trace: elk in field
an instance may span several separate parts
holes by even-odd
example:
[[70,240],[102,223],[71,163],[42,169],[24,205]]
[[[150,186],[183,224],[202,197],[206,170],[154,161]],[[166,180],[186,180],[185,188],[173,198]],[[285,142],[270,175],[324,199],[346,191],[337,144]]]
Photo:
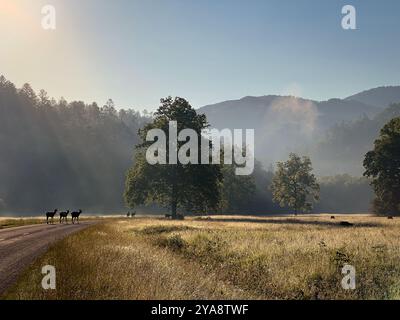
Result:
[[342,226],[349,227],[353,226],[354,224],[347,221],[340,221],[340,225]]
[[76,221],[79,225],[79,217],[82,212],[82,210],[78,210],[80,211],[76,211],[71,213],[72,219],[72,220],[73,225]]
[[51,218],[50,224],[51,223],[52,225],[54,218],[55,214],[57,213],[58,209],[56,209],[52,212],[46,212],[46,223],[49,224],[49,218]]
[[68,217],[69,211],[68,209],[66,212],[60,212],[60,223],[64,222],[65,221],[68,225],[67,215]]
[[130,210],[127,214],[127,216],[128,218],[135,217],[136,213],[136,211],[130,212]]

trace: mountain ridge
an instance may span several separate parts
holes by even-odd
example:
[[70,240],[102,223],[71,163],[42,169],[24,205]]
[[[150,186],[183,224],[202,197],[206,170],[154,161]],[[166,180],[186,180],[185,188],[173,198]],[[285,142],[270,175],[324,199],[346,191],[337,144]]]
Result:
[[400,86],[390,85],[386,86],[381,86],[359,92],[344,99],[349,100],[357,101],[369,104],[373,106],[384,108],[388,107],[391,104],[396,103],[400,101]]
[[[323,101],[310,100],[300,97],[275,95],[253,96],[246,96],[239,99],[223,101],[215,104],[207,105],[198,109],[198,113],[204,113],[211,127],[222,129],[226,128],[233,129],[255,129],[255,156],[265,165],[286,159],[290,152],[297,152],[303,154],[310,154],[318,142],[326,139],[331,129],[344,123],[351,123],[365,119],[372,119],[389,106],[384,104],[393,99],[393,103],[400,102],[400,86],[387,86],[374,88],[360,92],[346,98],[333,98]],[[354,166],[349,165],[347,171],[345,166],[339,169],[344,173],[355,173]],[[357,169],[357,174],[361,171]]]
[[[363,103],[372,107],[379,107],[384,108],[388,106],[392,103],[396,103],[400,101],[400,85],[387,85],[385,86],[380,86],[361,91],[359,92],[344,98],[337,98],[333,97],[325,100],[318,100],[305,98],[300,96],[271,94],[258,96],[248,95],[240,98],[234,99],[230,99],[218,102],[205,105],[198,108],[198,110],[203,109],[207,109],[210,107],[215,107],[227,103],[232,103],[243,102],[246,100],[262,100],[271,98],[275,99],[280,98],[293,98],[316,103],[320,103],[329,102],[333,100],[338,100],[357,101]],[[371,95],[381,95],[378,97],[371,97]],[[390,96],[379,97],[385,94]],[[380,97],[381,101],[377,101]],[[369,97],[371,99],[367,101]],[[386,103],[387,100],[390,103]]]

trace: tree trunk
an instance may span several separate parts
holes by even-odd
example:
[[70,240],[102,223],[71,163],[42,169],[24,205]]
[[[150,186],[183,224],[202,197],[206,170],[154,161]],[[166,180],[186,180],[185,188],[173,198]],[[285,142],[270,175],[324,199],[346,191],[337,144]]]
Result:
[[172,219],[177,219],[177,203],[176,199],[172,199],[171,206],[171,211]]
[[177,219],[177,201],[178,203],[177,194],[177,171],[176,173],[177,169],[175,166],[173,174],[173,178],[171,194],[171,211],[172,219]]
[[297,216],[298,207],[297,198],[297,187],[295,183],[294,185],[295,201],[295,209],[294,207],[295,211],[295,216]]

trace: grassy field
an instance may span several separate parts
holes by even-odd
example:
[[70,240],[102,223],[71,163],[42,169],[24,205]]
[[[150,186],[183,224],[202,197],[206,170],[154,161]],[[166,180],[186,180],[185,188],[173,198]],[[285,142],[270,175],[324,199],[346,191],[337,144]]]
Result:
[[20,226],[36,224],[43,223],[44,221],[44,219],[36,218],[1,218],[0,216],[0,229],[3,229],[12,227],[16,227]]
[[[10,299],[400,299],[400,219],[389,220],[381,217],[353,216],[342,217],[332,220],[327,216],[290,218],[224,217],[190,218],[183,221],[172,221],[155,218],[138,218],[107,221],[65,239],[55,245],[23,274],[19,281],[3,298]],[[47,264],[54,265],[57,271],[57,290],[44,291],[41,287],[41,267]],[[344,290],[341,286],[342,275],[341,270],[344,264],[352,264],[356,269],[356,290]],[[354,227],[341,227],[338,220],[346,220],[354,223]]]
[[[39,224],[45,224],[46,222],[46,218],[44,217],[23,217],[19,218],[11,217],[0,217],[0,229],[30,225]],[[90,216],[85,216],[80,218],[80,221],[83,221],[93,219],[116,219],[116,217],[111,215],[107,216]],[[59,224],[59,217],[58,215],[54,217],[54,224]],[[68,223],[71,223],[71,217],[69,214],[68,219]]]

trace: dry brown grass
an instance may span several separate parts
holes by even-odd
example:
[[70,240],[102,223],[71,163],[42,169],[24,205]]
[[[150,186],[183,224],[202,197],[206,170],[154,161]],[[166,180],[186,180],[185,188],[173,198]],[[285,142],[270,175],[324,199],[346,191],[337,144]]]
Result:
[[[46,224],[46,217],[35,217],[0,217],[0,229],[23,226],[38,224]],[[80,216],[80,221],[83,221],[95,219],[95,220],[106,219],[108,220],[121,218],[121,216],[117,217],[115,215],[99,216],[90,215]],[[58,225],[59,219],[58,213],[54,218],[53,222]],[[71,217],[69,214],[68,218],[68,222],[71,222]]]
[[4,229],[6,228],[22,226],[43,223],[44,220],[39,218],[12,218],[0,217],[0,229]]
[[[281,218],[232,217],[214,217],[210,220],[193,218],[182,221],[171,221],[153,218],[123,219],[106,222],[69,237],[54,246],[28,269],[15,287],[10,290],[5,298],[28,299],[400,299],[400,219],[389,220],[382,218],[363,216],[340,217],[333,221],[327,216],[313,217]],[[44,291],[40,285],[42,277],[41,267],[46,264],[54,265],[57,270],[57,291]],[[356,268],[356,290],[344,290],[341,286],[341,267],[348,262]],[[346,220],[354,223],[354,227],[339,227],[339,220]]]

